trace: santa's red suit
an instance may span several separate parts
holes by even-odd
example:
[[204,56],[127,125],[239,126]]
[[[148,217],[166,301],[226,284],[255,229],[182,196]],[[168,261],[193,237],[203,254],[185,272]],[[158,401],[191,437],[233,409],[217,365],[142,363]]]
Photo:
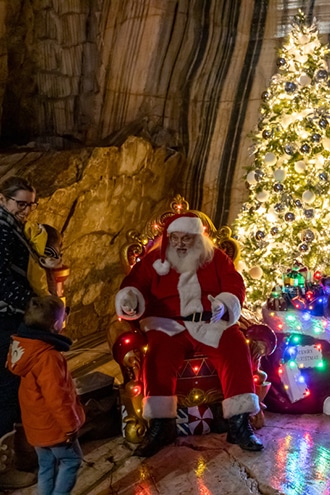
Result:
[[[177,409],[176,386],[177,372],[187,354],[196,349],[209,356],[217,370],[224,396],[223,411],[225,418],[246,413],[256,414],[259,410],[259,401],[254,389],[250,352],[245,337],[237,324],[245,294],[244,282],[228,256],[221,250],[214,248],[214,255],[211,261],[194,272],[177,273],[164,258],[163,249],[149,252],[141,261],[136,263],[124,280],[116,298],[116,310],[119,317],[129,320],[139,319],[140,327],[148,334],[148,348],[144,365],[145,394],[143,415],[146,419],[157,418],[175,418]],[[185,318],[191,318],[194,313],[211,312],[210,295],[226,306],[226,318],[212,323],[208,321],[186,321]],[[138,304],[134,315],[128,316],[123,310],[123,303],[129,294],[135,294]]]

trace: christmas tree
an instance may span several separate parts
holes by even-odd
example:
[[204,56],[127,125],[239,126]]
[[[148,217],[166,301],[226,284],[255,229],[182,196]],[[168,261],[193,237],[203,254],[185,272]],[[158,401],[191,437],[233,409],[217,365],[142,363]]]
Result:
[[306,281],[312,284],[323,275],[330,275],[330,81],[326,58],[330,52],[329,47],[321,43],[315,18],[312,24],[308,24],[300,10],[292,23],[292,28],[279,53],[276,74],[272,77],[268,89],[263,92],[258,127],[253,136],[253,164],[247,168],[246,179],[249,189],[249,198],[233,224],[233,230],[242,247],[240,267],[247,286],[247,304],[252,310],[260,307],[275,288],[283,285],[284,278],[290,269],[300,270]]

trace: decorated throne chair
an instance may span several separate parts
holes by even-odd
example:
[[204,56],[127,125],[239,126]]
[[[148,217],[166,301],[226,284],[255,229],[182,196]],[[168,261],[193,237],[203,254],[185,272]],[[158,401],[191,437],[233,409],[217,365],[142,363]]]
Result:
[[[225,422],[222,417],[221,403],[223,396],[217,373],[207,357],[201,354],[194,354],[187,358],[178,373],[177,388],[178,405],[177,414],[177,424],[178,434],[185,435],[206,433],[219,430],[223,424],[225,432]],[[147,424],[142,415],[142,406],[143,392],[142,373],[143,359],[148,347],[147,335],[139,329],[138,323],[117,320],[110,326],[109,341],[115,359],[122,369],[123,381],[120,390],[123,435],[130,442],[139,444],[147,430]],[[127,233],[127,241],[121,248],[121,258],[124,274],[128,273],[134,264],[138,262],[153,246],[162,233],[166,219],[175,214],[185,214],[188,210],[199,216],[207,233],[216,245],[225,251],[235,264],[238,262],[240,251],[238,242],[231,237],[231,229],[226,226],[217,229],[207,215],[198,210],[189,210],[189,206],[183,197],[177,195],[171,203],[169,209],[150,219],[142,232],[130,229]],[[261,324],[253,314],[243,309],[239,322],[241,329],[245,335],[250,347],[256,391],[259,397],[261,409],[257,415],[250,419],[255,428],[261,428],[264,423],[264,399],[271,385],[267,380],[267,375],[260,367],[262,357],[270,355],[276,348],[276,335],[267,325]]]

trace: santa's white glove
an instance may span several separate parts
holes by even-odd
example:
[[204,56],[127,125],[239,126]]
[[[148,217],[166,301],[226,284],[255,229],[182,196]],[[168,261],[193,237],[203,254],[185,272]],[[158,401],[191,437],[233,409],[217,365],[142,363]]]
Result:
[[226,306],[211,295],[208,295],[208,299],[211,303],[211,307],[212,315],[210,322],[214,323],[220,320],[226,311]]
[[129,290],[121,302],[121,308],[123,312],[129,316],[133,316],[136,315],[136,311],[138,303],[138,300],[136,294],[131,290]]

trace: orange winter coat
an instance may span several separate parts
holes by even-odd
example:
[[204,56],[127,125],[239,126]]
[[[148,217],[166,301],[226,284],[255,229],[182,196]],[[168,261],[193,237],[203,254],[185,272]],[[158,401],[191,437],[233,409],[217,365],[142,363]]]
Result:
[[[19,393],[22,421],[28,441],[33,446],[52,446],[67,440],[66,434],[78,430],[83,424],[85,420],[84,410],[77,396],[72,378],[65,359],[60,350],[68,350],[72,341],[66,337],[30,328],[22,324],[18,331],[18,335],[13,335],[8,357],[8,368],[15,374],[21,377]],[[24,337],[29,334],[29,338]],[[42,339],[46,338],[46,342]]]

